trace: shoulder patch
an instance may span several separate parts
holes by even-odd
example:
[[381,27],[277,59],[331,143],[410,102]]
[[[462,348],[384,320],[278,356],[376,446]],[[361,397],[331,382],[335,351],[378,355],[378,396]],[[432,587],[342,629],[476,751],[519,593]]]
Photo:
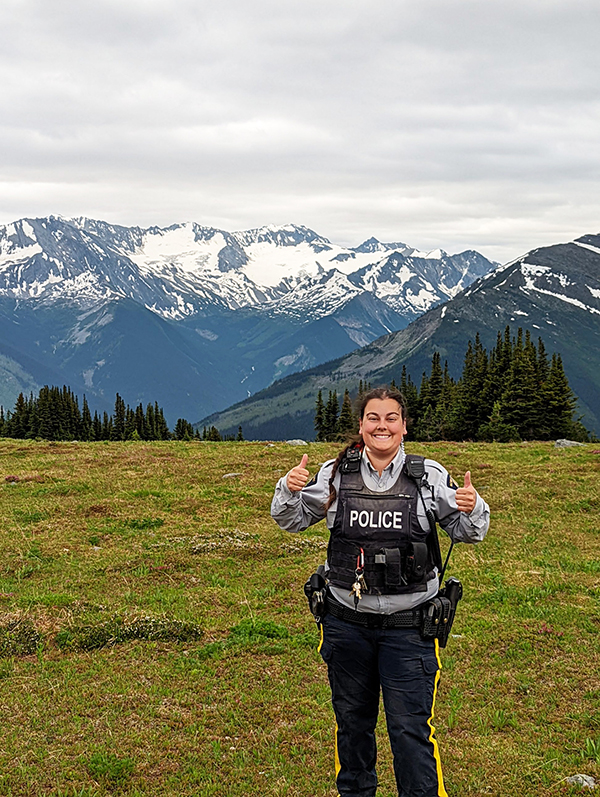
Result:
[[447,481],[447,486],[450,488],[455,490],[458,489],[458,485],[450,474],[448,472]]
[[305,486],[305,488],[313,485],[316,484],[318,474],[315,474],[307,483]]

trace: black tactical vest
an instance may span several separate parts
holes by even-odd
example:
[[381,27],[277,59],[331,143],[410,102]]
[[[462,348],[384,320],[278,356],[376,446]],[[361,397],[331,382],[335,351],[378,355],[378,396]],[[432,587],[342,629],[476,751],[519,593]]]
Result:
[[394,485],[385,492],[373,492],[366,487],[360,472],[360,457],[352,451],[352,465],[347,461],[342,462],[339,469],[341,480],[338,492],[338,505],[328,547],[329,580],[334,586],[350,589],[355,581],[358,558],[364,551],[364,577],[367,594],[397,594],[427,591],[427,581],[435,576],[428,543],[429,530],[423,530],[417,518],[418,489],[415,481],[408,477],[404,467]]

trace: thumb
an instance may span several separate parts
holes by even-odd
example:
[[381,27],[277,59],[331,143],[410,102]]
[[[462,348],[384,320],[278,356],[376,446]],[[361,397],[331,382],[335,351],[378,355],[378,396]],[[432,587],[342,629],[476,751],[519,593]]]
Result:
[[470,470],[465,473],[464,480],[464,486],[465,488],[469,487],[472,487],[471,476]]
[[306,468],[306,465],[308,461],[308,455],[306,454],[304,454],[300,463],[299,467],[304,468]]

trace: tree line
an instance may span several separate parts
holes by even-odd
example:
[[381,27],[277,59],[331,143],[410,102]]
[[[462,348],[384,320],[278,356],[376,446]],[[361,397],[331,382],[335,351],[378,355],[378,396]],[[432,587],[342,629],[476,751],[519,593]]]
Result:
[[201,432],[185,419],[178,419],[173,431],[169,429],[162,409],[157,402],[147,404],[145,408],[141,402],[134,409],[127,404],[117,392],[113,414],[95,412],[92,416],[85,394],[80,405],[79,400],[69,387],[44,386],[36,397],[31,392],[28,398],[20,393],[12,411],[4,412],[4,408],[0,405],[0,437],[62,441],[76,440],[83,441],[166,440],[200,440],[219,441],[223,439],[244,440],[240,426],[237,437],[231,436],[223,438],[214,425]]
[[[468,341],[461,377],[456,380],[449,374],[447,361],[442,367],[440,352],[434,352],[429,373],[423,372],[418,388],[403,365],[398,384],[393,378],[391,386],[400,390],[406,399],[409,431],[412,439],[419,441],[450,440],[472,440],[505,442],[567,438],[579,441],[588,441],[591,435],[576,416],[577,399],[568,382],[559,353],[548,355],[541,337],[534,343],[529,332],[519,328],[515,337],[507,325],[503,333],[498,331],[496,344],[489,353],[482,345],[478,333],[474,342]],[[353,409],[350,391],[346,389],[341,404],[336,391],[329,391],[326,402],[321,390],[317,396],[314,423],[318,441],[343,440],[358,430],[358,418]],[[360,381],[355,395],[358,399],[370,389],[370,384]]]

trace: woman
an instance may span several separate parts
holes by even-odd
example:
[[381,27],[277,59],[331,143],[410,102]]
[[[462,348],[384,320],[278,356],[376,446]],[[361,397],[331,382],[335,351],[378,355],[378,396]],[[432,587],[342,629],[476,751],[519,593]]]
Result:
[[336,780],[339,797],[374,797],[377,788],[375,728],[382,691],[399,797],[446,797],[438,748],[432,723],[440,667],[438,639],[421,638],[421,607],[438,594],[440,561],[430,512],[454,542],[476,543],[483,539],[489,526],[489,507],[476,492],[467,471],[463,488],[457,485],[442,465],[425,458],[425,478],[419,483],[411,474],[411,461],[421,458],[405,456],[403,441],[406,430],[406,406],[401,392],[379,387],[363,396],[360,407],[359,442],[344,449],[336,459],[326,462],[310,482],[306,456],[278,482],[270,513],[281,527],[296,533],[325,518],[331,535],[326,566],[327,610],[323,619],[320,652],[327,665],[336,722]]

